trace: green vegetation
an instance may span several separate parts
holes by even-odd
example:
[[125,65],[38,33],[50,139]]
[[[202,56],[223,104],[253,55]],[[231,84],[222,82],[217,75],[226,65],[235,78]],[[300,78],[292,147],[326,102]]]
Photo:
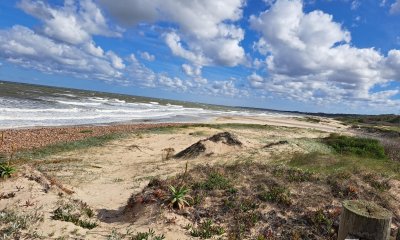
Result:
[[98,224],[93,220],[90,219],[95,215],[93,210],[87,206],[87,204],[80,201],[75,200],[70,203],[61,202],[61,206],[59,206],[55,211],[54,209],[52,219],[57,220],[63,221],[70,222],[74,224],[83,228],[90,229],[96,228]]
[[331,134],[330,136],[324,139],[325,143],[333,148],[337,153],[342,154],[353,155],[361,157],[380,159],[385,159],[386,157],[385,152],[383,147],[378,140],[374,139],[354,137],[344,136],[339,135],[335,134]]
[[4,163],[0,163],[0,177],[4,179],[5,178],[11,177],[12,175],[16,170],[16,168]]
[[390,189],[391,188],[388,182],[389,182],[389,179],[386,179],[379,176],[375,174],[371,173],[366,175],[363,178],[370,186],[380,191],[386,191]]
[[324,154],[313,152],[314,153],[301,154],[301,153],[292,155],[294,156],[286,163],[291,167],[299,168],[316,173],[327,175],[336,173],[341,172],[350,172],[350,173],[363,171],[367,173],[370,172],[377,172],[400,179],[400,162],[397,162],[386,159],[364,158],[365,157],[342,155],[328,154]]
[[[173,211],[192,222],[186,228],[191,236],[202,238],[251,239],[335,239],[337,231],[333,223],[339,221],[340,212],[334,202],[340,202],[346,199],[371,199],[390,210],[395,211],[398,207],[398,203],[390,197],[389,186],[387,180],[396,175],[395,168],[387,163],[396,163],[387,159],[364,158],[357,155],[341,155],[334,152],[327,154],[314,152],[298,154],[286,160],[280,158],[286,165],[273,163],[265,164],[249,161],[238,161],[232,164],[222,165],[199,165],[184,173],[164,180],[153,181],[142,192],[131,197],[136,204],[158,204],[160,211],[165,204],[165,200],[161,197],[168,192],[168,186],[178,186],[184,182],[186,187],[191,188],[191,195],[193,199],[191,206],[183,211]],[[366,176],[366,173],[375,171],[385,173],[381,175]],[[316,211],[310,210],[310,206],[314,206],[318,209],[325,209]]]
[[43,215],[38,213],[36,210],[30,213],[21,213],[18,211],[7,209],[4,210],[0,211],[0,239],[33,239],[33,236],[37,234],[31,231],[32,227],[34,227],[39,222],[43,221]]
[[93,133],[93,130],[89,129],[84,129],[86,130],[81,130],[80,133]]
[[191,231],[190,232],[191,236],[195,237],[199,237],[202,239],[207,239],[211,238],[216,235],[221,235],[225,232],[223,228],[219,226],[215,226],[212,221],[213,220],[208,219],[206,221],[205,219],[202,223],[201,222],[197,228],[191,227]]
[[184,186],[182,186],[178,188],[172,187],[174,186],[169,186],[170,193],[170,197],[168,201],[169,201],[169,205],[175,208],[182,209],[186,206],[185,205],[189,206],[190,205],[188,201],[189,199],[193,199],[189,196],[188,195],[189,189],[188,189]]
[[259,194],[259,198],[261,199],[259,200],[272,202],[287,205],[291,205],[292,203],[290,196],[290,191],[286,188],[282,186],[272,186],[269,191],[264,191]]
[[338,117],[337,119],[346,123],[351,124],[363,124],[382,125],[386,125],[399,124],[400,122],[400,116],[398,115],[392,115],[388,114],[390,115],[380,115],[360,116],[362,115],[346,116]]
[[208,176],[208,178],[203,182],[201,182],[194,184],[193,188],[195,189],[212,190],[218,189],[223,190],[229,188],[231,185],[230,180],[224,177],[224,176],[217,172],[211,172]]
[[135,234],[131,233],[129,228],[125,234],[120,233],[113,229],[110,234],[110,235],[107,236],[107,240],[123,240],[127,239],[132,240],[161,240],[165,239],[165,236],[161,234],[162,235],[156,235],[155,231],[153,229],[149,229],[148,232],[138,232]]
[[43,158],[47,156],[64,152],[76,150],[83,149],[96,146],[101,146],[106,143],[113,140],[123,137],[126,134],[114,133],[110,134],[96,137],[90,137],[82,140],[71,142],[54,144],[38,149],[24,151],[17,153],[14,158],[16,159],[25,160]]
[[286,179],[290,182],[301,182],[317,180],[315,175],[312,171],[305,169],[295,168],[291,167],[287,167],[283,165],[281,165],[273,168],[272,173],[276,176],[281,177]]
[[311,215],[310,220],[313,225],[319,228],[327,234],[329,234],[333,229],[333,221],[324,210],[320,209],[319,209]]
[[139,232],[134,236],[129,239],[136,240],[161,240],[165,239],[165,236],[163,235],[156,235],[154,230],[153,229],[149,229],[148,232]]

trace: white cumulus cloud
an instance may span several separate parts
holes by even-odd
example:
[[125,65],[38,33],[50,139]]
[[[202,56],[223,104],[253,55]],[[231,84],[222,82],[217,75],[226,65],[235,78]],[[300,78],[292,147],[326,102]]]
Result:
[[140,52],[140,55],[142,59],[149,61],[153,61],[155,60],[155,56],[147,52]]
[[55,39],[72,44],[84,43],[90,41],[92,35],[115,36],[120,36],[120,33],[110,30],[107,24],[106,20],[101,11],[97,6],[97,5],[90,0],[84,0],[80,1],[68,0],[64,2],[64,6],[60,7],[53,7],[42,1],[23,0],[17,5],[25,12],[41,20],[44,24],[41,30],[48,36]]
[[130,0],[118,2],[109,0],[98,0],[108,12],[123,23],[131,25],[135,25],[141,23],[163,22],[163,21],[175,23],[179,26],[175,31],[167,33],[165,39],[173,54],[186,59],[191,62],[198,65],[212,65],[235,66],[245,61],[245,53],[240,44],[244,37],[244,30],[232,23],[242,18],[242,8],[244,5],[244,0],[209,0],[197,1],[175,0],[155,0],[151,1],[135,0]]
[[390,13],[392,14],[396,14],[400,13],[400,0],[395,0],[397,1],[393,3],[390,7]]
[[318,10],[307,13],[303,12],[303,3],[299,0],[278,0],[271,8],[257,16],[251,16],[250,21],[251,27],[262,34],[261,39],[255,44],[255,48],[259,49],[261,53],[266,55],[266,67],[269,74],[262,80],[256,75],[251,75],[248,79],[252,87],[261,88],[279,94],[284,97],[301,101],[325,102],[334,102],[338,103],[359,101],[376,102],[382,102],[381,98],[385,97],[384,101],[389,104],[394,101],[390,99],[398,92],[372,93],[371,89],[376,86],[383,85],[391,81],[400,79],[397,70],[399,66],[397,51],[390,52],[388,58],[374,48],[357,48],[351,45],[351,37],[350,32],[343,28],[340,24],[333,21],[332,16]]
[[23,66],[37,69],[49,73],[70,73],[78,75],[81,77],[95,77],[101,79],[108,79],[119,78],[123,74],[119,70],[123,68],[123,64],[118,60],[118,56],[111,52],[106,56],[102,54],[102,50],[90,45],[86,50],[76,46],[57,42],[45,36],[40,35],[28,28],[16,25],[9,29],[0,30],[0,57],[12,62],[17,62]]

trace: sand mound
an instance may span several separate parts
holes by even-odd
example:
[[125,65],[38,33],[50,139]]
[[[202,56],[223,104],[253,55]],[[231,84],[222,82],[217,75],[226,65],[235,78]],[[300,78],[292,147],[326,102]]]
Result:
[[206,139],[201,140],[197,142],[180,152],[173,157],[178,159],[185,158],[193,158],[197,157],[201,155],[209,156],[215,154],[219,154],[228,152],[232,151],[236,147],[241,147],[242,143],[232,134],[228,132],[223,132],[214,135]]

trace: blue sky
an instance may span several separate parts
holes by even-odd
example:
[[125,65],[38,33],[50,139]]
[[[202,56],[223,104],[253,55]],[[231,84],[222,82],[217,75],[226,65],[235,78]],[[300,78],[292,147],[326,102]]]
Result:
[[96,90],[218,104],[316,112],[375,113],[400,113],[400,0],[224,0],[191,1],[187,0],[129,0],[123,1],[99,0],[56,0],[52,1],[22,0],[20,1],[0,1],[0,79],[12,81]]

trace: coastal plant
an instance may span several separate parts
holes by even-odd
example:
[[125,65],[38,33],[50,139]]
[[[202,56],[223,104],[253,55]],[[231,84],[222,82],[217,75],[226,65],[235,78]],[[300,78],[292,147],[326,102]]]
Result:
[[313,225],[322,229],[328,234],[332,232],[331,231],[333,226],[333,221],[328,215],[328,214],[321,209],[320,209],[311,214],[310,220]]
[[14,172],[15,174],[16,169],[8,164],[0,164],[0,177],[4,179],[5,178],[11,177]]
[[208,220],[204,220],[197,228],[192,227],[191,232],[190,230],[190,235],[194,237],[199,237],[202,239],[206,239],[211,238],[215,235],[219,235],[217,236],[224,234],[225,231],[223,227],[219,226],[215,226],[211,220],[210,219],[206,219]]
[[59,220],[73,223],[74,224],[83,228],[90,229],[96,228],[98,224],[94,221],[93,222],[90,218],[94,217],[94,211],[88,207],[85,203],[78,201],[73,201],[73,203],[60,203],[62,204],[58,208],[53,211],[52,219],[55,220]]
[[37,223],[43,221],[43,215],[36,210],[32,212],[28,213],[21,213],[17,211],[5,209],[5,210],[0,211],[0,239],[32,239],[30,232],[22,234],[28,230]]
[[335,150],[338,154],[353,155],[363,157],[378,159],[385,159],[386,157],[385,151],[383,146],[379,141],[375,139],[355,137],[346,136],[335,134],[331,134],[330,136],[324,139],[324,142]]
[[400,162],[400,140],[398,139],[393,139],[385,138],[380,141],[384,148],[386,154],[389,158],[390,159],[394,161]]
[[279,186],[273,186],[275,187],[271,187],[269,191],[264,191],[259,194],[259,199],[263,201],[267,201],[281,204],[288,205],[288,206],[292,204],[292,201],[290,197],[290,192],[287,188]]
[[274,168],[273,168],[272,172],[274,176],[281,177],[286,179],[290,182],[301,182],[312,181],[316,179],[313,172],[309,170],[305,169],[291,167],[281,166],[283,165],[279,165]]
[[195,189],[212,190],[224,190],[230,188],[231,186],[230,180],[225,177],[221,174],[217,172],[211,172],[208,176],[207,180],[206,181],[194,184],[193,188]]
[[188,206],[190,205],[188,201],[188,200],[192,200],[192,196],[188,196],[189,189],[187,187],[183,186],[176,188],[173,186],[169,186],[170,193],[169,204],[171,206],[174,208],[182,209],[186,206],[184,205]]
[[161,240],[165,239],[165,236],[163,235],[156,235],[154,230],[153,229],[149,229],[148,232],[141,232],[135,233],[137,234],[129,239],[136,240]]
[[391,186],[390,187],[389,180],[391,179],[379,179],[379,177],[377,175],[373,174],[368,174],[363,177],[363,178],[369,185],[377,190],[381,191],[381,192],[385,191],[390,190]]

